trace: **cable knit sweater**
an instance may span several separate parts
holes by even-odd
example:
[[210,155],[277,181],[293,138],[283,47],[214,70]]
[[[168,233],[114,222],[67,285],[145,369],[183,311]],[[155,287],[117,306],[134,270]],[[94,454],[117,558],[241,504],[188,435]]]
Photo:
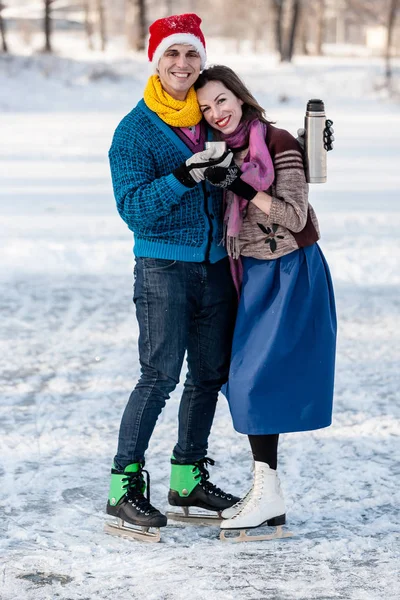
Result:
[[[308,202],[308,186],[306,182],[301,148],[295,138],[287,131],[268,125],[266,141],[274,165],[275,179],[268,193],[273,197],[269,216],[250,202],[246,217],[243,222],[239,237],[240,251],[241,255],[262,259],[276,259],[301,247],[308,246],[316,242],[320,236],[317,218],[313,209]],[[246,150],[235,158],[239,164],[243,161]]]
[[121,122],[116,129],[109,155],[114,192],[119,213],[135,236],[134,252],[136,256],[198,262],[208,260],[213,263],[226,256],[226,252],[221,242],[223,236],[222,219],[222,191],[204,182],[190,189],[181,184],[172,173],[180,164],[194,154],[179,136],[141,101]]

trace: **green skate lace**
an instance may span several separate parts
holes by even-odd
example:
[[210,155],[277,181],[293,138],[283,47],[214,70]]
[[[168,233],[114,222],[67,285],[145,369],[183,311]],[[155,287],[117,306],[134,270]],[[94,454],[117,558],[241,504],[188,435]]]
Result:
[[[147,515],[153,512],[158,512],[157,509],[152,506],[150,502],[150,476],[147,470],[141,469],[138,472],[134,473],[129,472],[124,474],[126,476],[122,479],[123,487],[127,490],[126,494],[129,502],[133,504],[139,511]],[[146,490],[146,496],[144,496],[143,492],[144,486]],[[146,473],[146,483],[144,480],[143,473]]]
[[[206,457],[194,463],[194,466],[198,468],[199,473],[195,477],[195,479],[200,479],[200,484],[203,488],[203,490],[207,493],[213,494],[217,497],[226,498],[229,502],[232,498],[231,495],[226,493],[215,485],[208,481],[210,476],[207,468],[207,464],[213,466],[215,462],[212,458]],[[195,472],[195,467],[192,471]]]

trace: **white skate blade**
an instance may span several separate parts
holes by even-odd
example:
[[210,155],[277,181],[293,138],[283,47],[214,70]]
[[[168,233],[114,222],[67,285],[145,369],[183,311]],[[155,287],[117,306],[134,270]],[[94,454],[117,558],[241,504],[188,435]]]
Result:
[[182,523],[187,524],[210,526],[219,526],[222,520],[221,513],[217,513],[216,515],[205,513],[190,513],[188,507],[182,507],[182,512],[169,511],[166,513],[167,519],[173,521]]
[[[293,533],[288,531],[284,531],[281,526],[276,526],[273,531],[269,533],[252,535],[247,533],[248,530],[244,529],[227,529],[221,530],[220,536],[220,540],[222,541],[234,543],[247,542],[262,541],[287,538],[293,537]],[[232,535],[227,536],[226,533],[230,533]]]
[[117,519],[117,523],[109,522],[104,525],[104,533],[114,536],[137,540],[150,543],[156,543],[160,542],[161,536],[159,528],[155,528],[154,532],[149,531],[149,528],[145,527],[136,528],[132,524],[126,525],[122,519]]

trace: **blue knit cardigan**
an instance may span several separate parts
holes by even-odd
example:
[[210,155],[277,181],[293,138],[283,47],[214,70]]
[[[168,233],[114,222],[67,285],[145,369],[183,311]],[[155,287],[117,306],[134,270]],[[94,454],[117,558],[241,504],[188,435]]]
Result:
[[165,123],[141,101],[120,123],[115,132],[109,154],[114,193],[119,214],[134,234],[134,252],[136,256],[198,262],[208,260],[213,263],[227,255],[221,243],[223,235],[222,224],[222,192],[204,181],[193,188],[187,188],[176,179],[171,172],[192,155],[191,151],[169,126]]

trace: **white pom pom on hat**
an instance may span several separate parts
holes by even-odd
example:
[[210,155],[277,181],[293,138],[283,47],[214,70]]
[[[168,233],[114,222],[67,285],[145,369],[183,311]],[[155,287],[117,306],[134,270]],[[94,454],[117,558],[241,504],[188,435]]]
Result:
[[164,52],[171,46],[175,44],[186,44],[191,45],[198,51],[201,61],[201,69],[205,68],[206,60],[206,46],[204,36],[200,28],[201,18],[194,13],[186,13],[188,14],[176,15],[156,20],[149,28],[150,35],[148,49],[148,58],[157,70],[158,63]]

